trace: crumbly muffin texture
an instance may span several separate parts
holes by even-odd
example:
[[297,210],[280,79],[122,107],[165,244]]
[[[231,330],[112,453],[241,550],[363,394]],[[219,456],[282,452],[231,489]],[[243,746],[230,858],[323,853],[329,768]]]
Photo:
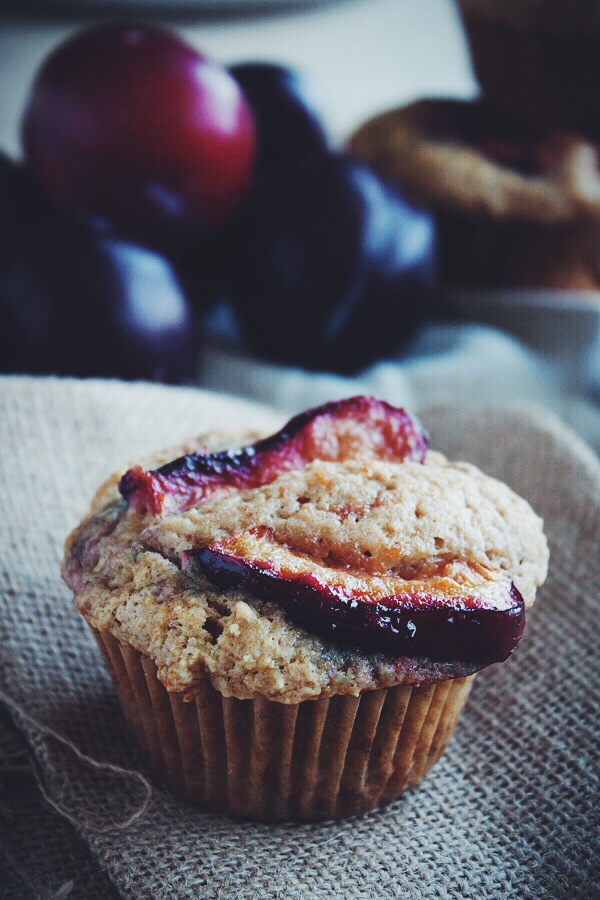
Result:
[[[221,590],[203,578],[183,573],[178,562],[182,552],[262,525],[270,528],[276,540],[321,562],[371,574],[392,572],[408,578],[423,565],[439,559],[464,559],[507,571],[529,607],[546,575],[548,552],[541,521],[527,503],[503,484],[465,463],[449,463],[442,455],[430,452],[425,464],[353,461],[341,463],[315,462],[298,471],[287,472],[263,487],[237,492],[178,513],[151,518],[128,508],[117,493],[118,474],[109,479],[96,494],[89,517],[68,537],[62,575],[75,592],[77,606],[93,629],[106,631],[152,658],[167,689],[192,696],[205,676],[224,695],[245,699],[259,695],[288,703],[340,694],[352,694],[402,683],[423,684],[473,673],[480,665],[407,658],[343,647],[310,634],[290,620],[277,604],[260,600],[241,589]],[[241,445],[257,435],[212,433],[145,461],[151,467],[196,448],[212,450]]]

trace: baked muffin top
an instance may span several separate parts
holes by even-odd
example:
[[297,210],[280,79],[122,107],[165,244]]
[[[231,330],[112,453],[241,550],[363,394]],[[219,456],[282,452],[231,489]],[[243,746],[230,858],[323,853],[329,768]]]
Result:
[[573,134],[563,133],[548,135],[527,131],[502,117],[499,112],[482,101],[424,99],[382,114],[364,123],[350,139],[350,151],[386,180],[399,186],[414,203],[430,206],[435,211],[487,217],[493,220],[519,219],[540,224],[570,224],[600,219],[600,171],[598,167],[598,147]]
[[[449,463],[442,455],[429,451],[424,461],[395,462],[382,459],[312,460],[299,469],[283,472],[264,485],[229,492],[182,509],[148,513],[124,502],[118,491],[119,475],[112,476],[98,491],[87,519],[68,537],[63,572],[65,579],[75,592],[77,605],[91,626],[126,642],[155,661],[160,679],[169,690],[192,695],[206,675],[222,694],[244,699],[258,695],[289,703],[336,694],[351,694],[401,683],[423,684],[469,674],[483,667],[481,663],[398,656],[387,651],[346,644],[310,633],[290,618],[281,604],[239,587],[221,589],[203,573],[181,565],[187,553],[239,535],[267,531],[272,541],[316,569],[335,571],[356,580],[391,576],[409,580],[442,564],[446,578],[461,580],[454,561],[508,575],[529,608],[546,574],[548,553],[541,522],[526,502],[501,483],[465,463]],[[214,432],[145,461],[148,468],[198,448],[203,453],[244,445],[256,435]]]

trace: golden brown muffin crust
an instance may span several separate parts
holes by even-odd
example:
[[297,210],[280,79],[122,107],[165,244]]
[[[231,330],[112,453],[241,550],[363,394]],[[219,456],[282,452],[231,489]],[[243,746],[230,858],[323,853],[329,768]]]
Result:
[[[406,569],[425,560],[460,557],[507,570],[529,607],[546,574],[547,550],[540,519],[509,488],[466,464],[450,464],[440,454],[430,453],[426,464],[374,462],[312,463],[299,471],[285,473],[264,487],[233,494],[180,513],[148,518],[126,507],[117,491],[118,475],[111,477],[96,494],[90,516],[68,538],[63,573],[75,593],[77,606],[93,628],[108,632],[154,659],[159,677],[169,690],[192,694],[206,675],[222,694],[244,699],[258,695],[289,703],[336,694],[352,694],[402,683],[429,683],[473,673],[480,665],[402,658],[340,646],[310,634],[290,620],[277,604],[260,600],[241,590],[221,591],[204,578],[185,575],[176,564],[181,551],[260,525],[268,526],[280,541],[319,558],[373,572]],[[212,433],[157,455],[146,463],[155,466],[174,456],[199,448],[211,450],[240,445],[256,435]]]

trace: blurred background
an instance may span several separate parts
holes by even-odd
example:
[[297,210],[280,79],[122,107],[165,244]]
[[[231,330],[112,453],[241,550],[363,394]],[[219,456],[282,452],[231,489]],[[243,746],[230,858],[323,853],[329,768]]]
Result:
[[198,385],[254,397],[289,411],[361,390],[413,407],[459,399],[475,403],[534,402],[560,412],[594,445],[600,445],[597,402],[600,396],[600,198],[595,91],[600,78],[599,23],[591,4],[457,0],[347,0],[343,2],[147,2],[5,2],[0,20],[0,371],[151,380]]
[[34,4],[3,2],[0,23],[0,137],[3,150],[16,154],[20,153],[19,127],[34,74],[52,48],[80,25],[116,19],[157,23],[176,29],[193,45],[223,64],[254,60],[272,61],[299,69],[312,79],[328,128],[340,145],[365,118],[425,94],[470,97],[477,91],[457,9],[452,0],[422,0],[418,3],[389,0],[342,0],[335,2],[291,3],[284,0],[266,0],[262,3],[220,0],[187,0],[157,4],[138,2],[123,4],[110,0],[73,0],[70,4],[41,0]]

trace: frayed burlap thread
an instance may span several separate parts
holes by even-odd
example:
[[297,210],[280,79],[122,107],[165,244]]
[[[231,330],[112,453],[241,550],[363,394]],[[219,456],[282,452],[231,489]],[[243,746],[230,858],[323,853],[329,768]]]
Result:
[[[122,896],[130,898],[214,898],[401,897],[405,898],[600,897],[599,859],[598,762],[600,659],[596,640],[600,575],[600,465],[592,453],[553,417],[530,409],[476,410],[456,406],[420,411],[436,446],[453,457],[468,459],[508,482],[545,517],[552,550],[551,575],[531,615],[522,645],[510,661],[479,675],[448,752],[419,785],[383,809],[339,822],[268,826],[237,821],[201,811],[154,784],[150,799],[136,774],[142,765],[134,753],[102,656],[58,575],[63,538],[80,518],[97,484],[107,473],[146,452],[209,427],[274,426],[281,420],[264,408],[195,390],[49,379],[9,378],[0,379],[0,498],[0,684],[51,800],[74,822],[73,841],[84,840],[97,864]],[[56,854],[56,869],[64,870],[62,853],[78,859],[66,837],[59,843],[48,838],[47,853]],[[13,816],[13,832],[30,824]],[[11,744],[12,761],[22,766],[22,757]]]

